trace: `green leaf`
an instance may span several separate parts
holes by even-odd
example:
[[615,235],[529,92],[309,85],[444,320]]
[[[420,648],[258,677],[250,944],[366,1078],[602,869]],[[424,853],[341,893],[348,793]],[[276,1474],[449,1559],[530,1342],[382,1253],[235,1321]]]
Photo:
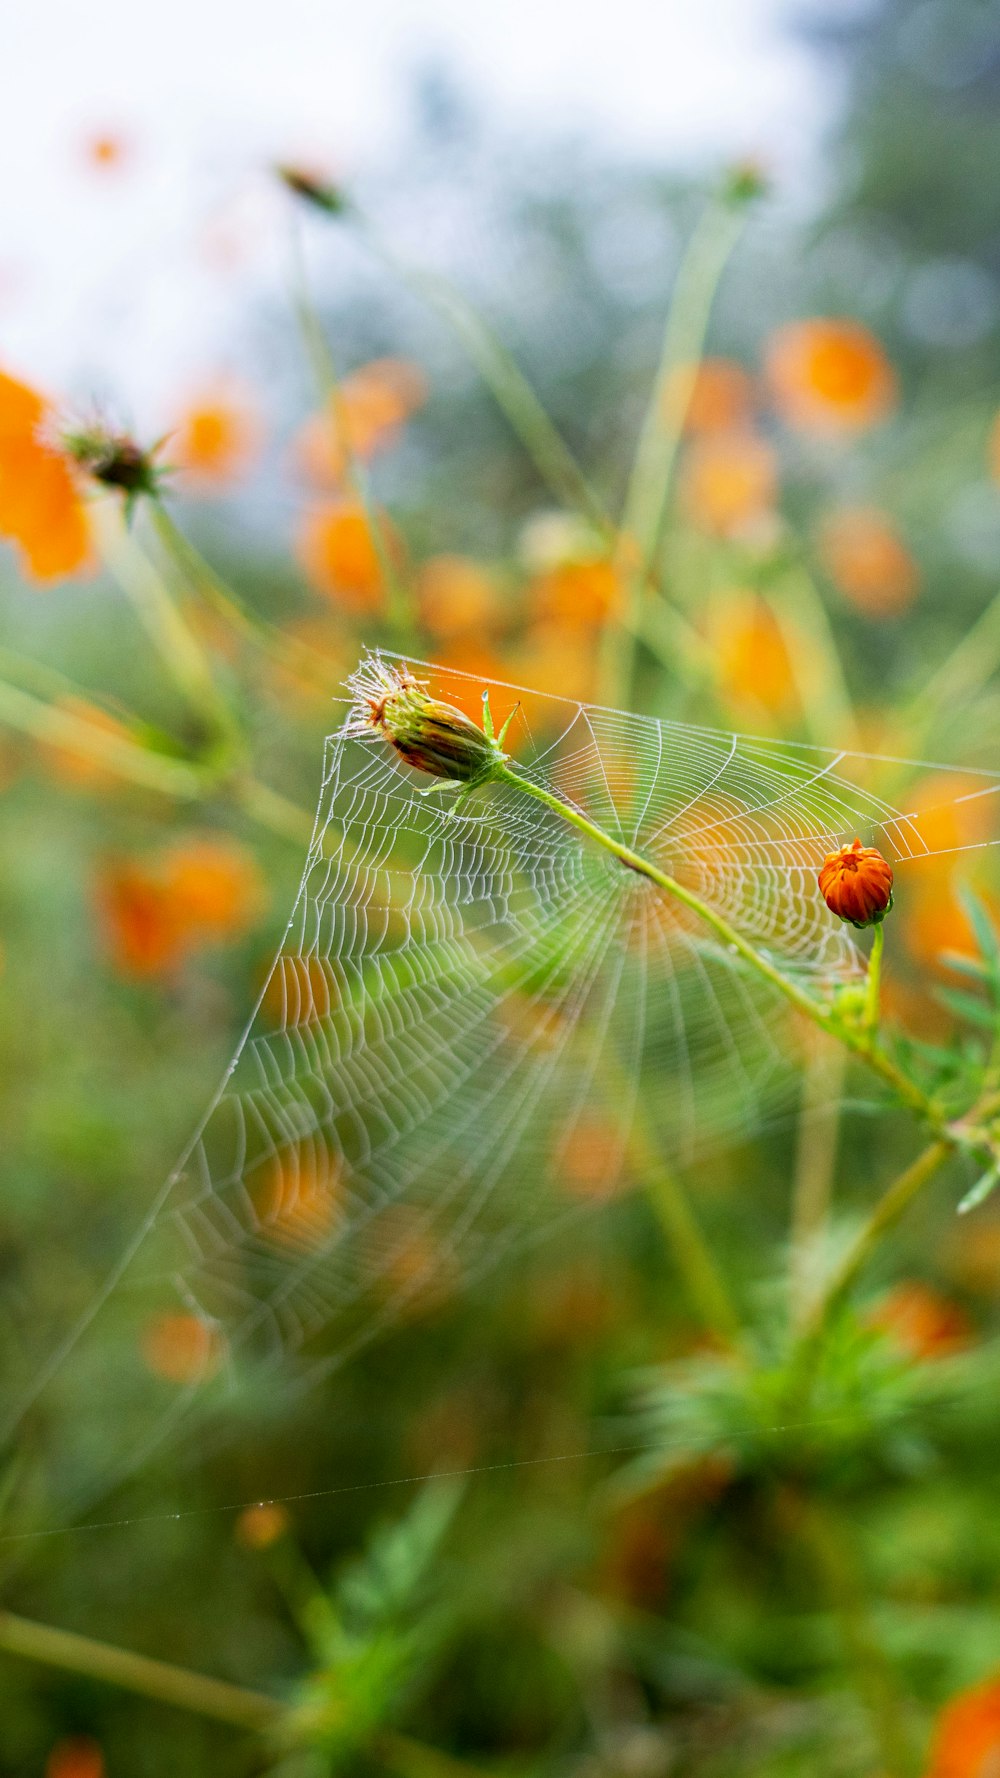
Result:
[[1000,1164],[996,1164],[979,1179],[960,1201],[957,1207],[957,1214],[964,1215],[984,1202],[1000,1182]]

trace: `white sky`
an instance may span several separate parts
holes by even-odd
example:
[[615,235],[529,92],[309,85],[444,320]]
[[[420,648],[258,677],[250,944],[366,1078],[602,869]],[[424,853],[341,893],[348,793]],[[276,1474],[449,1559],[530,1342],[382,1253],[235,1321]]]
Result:
[[[0,0],[0,362],[59,389],[129,391],[141,408],[167,380],[197,376],[209,367],[237,298],[238,273],[277,233],[272,195],[258,169],[275,157],[306,157],[350,171],[391,152],[408,69],[435,58],[456,73],[501,119],[527,132],[566,124],[591,137],[688,164],[755,153],[791,184],[799,183],[831,103],[810,56],[783,31],[788,0],[349,0]],[[103,175],[86,164],[79,144],[101,130],[122,134],[135,144],[130,163]]]

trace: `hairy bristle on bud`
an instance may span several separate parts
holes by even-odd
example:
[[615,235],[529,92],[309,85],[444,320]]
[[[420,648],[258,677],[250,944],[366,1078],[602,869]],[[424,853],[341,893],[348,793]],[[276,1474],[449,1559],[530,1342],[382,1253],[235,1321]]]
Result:
[[407,763],[433,777],[469,784],[486,781],[504,757],[496,741],[455,706],[432,697],[407,667],[387,663],[376,655],[365,660],[347,683],[355,702],[343,732],[363,738],[375,736],[384,739]]

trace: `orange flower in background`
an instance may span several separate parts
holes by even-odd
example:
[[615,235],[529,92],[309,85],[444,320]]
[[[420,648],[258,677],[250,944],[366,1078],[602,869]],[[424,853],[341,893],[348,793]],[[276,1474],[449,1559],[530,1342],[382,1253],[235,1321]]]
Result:
[[279,1245],[310,1248],[322,1245],[334,1230],[343,1213],[343,1193],[339,1158],[315,1144],[302,1143],[280,1151],[266,1170],[262,1184],[254,1193],[255,1210],[260,1220],[262,1238]]
[[267,1549],[280,1540],[289,1530],[291,1521],[287,1509],[278,1502],[261,1502],[244,1509],[237,1519],[234,1532],[236,1540],[245,1548],[255,1550]]
[[595,1114],[583,1117],[558,1141],[551,1158],[551,1168],[562,1189],[572,1196],[600,1203],[617,1196],[624,1189],[623,1170],[624,1144],[621,1129],[610,1119]]
[[842,510],[829,516],[821,529],[819,544],[820,557],[829,577],[848,600],[864,614],[873,617],[895,616],[908,608],[919,590],[920,575],[916,563],[887,516],[876,508],[863,507]]
[[422,622],[432,635],[446,637],[459,636],[483,630],[496,614],[495,589],[486,571],[472,559],[458,555],[440,555],[430,559],[422,565],[417,574],[416,591]]
[[106,1767],[101,1748],[96,1741],[84,1736],[74,1736],[59,1741],[50,1752],[45,1765],[45,1778],[106,1778]]
[[101,130],[86,136],[82,144],[82,154],[84,162],[90,169],[100,173],[118,172],[132,157],[132,145],[129,139],[121,133],[109,130]]
[[926,1361],[950,1356],[968,1347],[972,1337],[972,1327],[962,1307],[920,1281],[909,1281],[897,1285],[883,1296],[866,1317],[870,1325],[879,1329],[908,1357],[916,1361]]
[[761,711],[778,718],[794,707],[797,696],[794,672],[788,649],[774,614],[760,598],[736,588],[717,608],[712,625],[712,637],[716,653],[720,691],[729,702],[759,720]]
[[122,974],[143,980],[166,976],[176,971],[192,952],[211,943],[231,941],[243,935],[256,921],[265,901],[262,879],[253,857],[235,842],[223,838],[194,837],[147,859],[114,861],[105,866],[97,881],[96,902],[105,940],[114,967]]
[[614,564],[604,556],[563,562],[540,576],[529,590],[532,601],[540,616],[568,626],[587,628],[601,625],[620,603],[621,590]]
[[312,416],[300,429],[293,443],[293,460],[299,472],[320,488],[342,484],[352,456],[366,461],[393,445],[407,420],[427,401],[427,381],[418,367],[403,359],[386,358],[373,361],[346,377],[323,413]]
[[153,1373],[169,1383],[183,1384],[206,1380],[217,1370],[221,1357],[219,1338],[211,1324],[197,1315],[187,1312],[164,1313],[151,1319],[143,1331],[141,1349],[144,1362]]
[[666,417],[671,417],[676,402],[688,397],[684,421],[685,432],[697,434],[725,432],[743,429],[751,424],[755,400],[754,382],[749,372],[735,360],[720,357],[703,359],[695,369],[693,379],[689,368],[681,367],[675,372],[666,389],[664,403]]
[[681,480],[681,503],[688,517],[697,528],[716,536],[731,538],[750,533],[772,514],[778,491],[778,472],[775,452],[763,439],[749,431],[708,435],[696,441],[687,453]]
[[190,936],[206,940],[232,939],[243,934],[256,922],[265,902],[264,882],[252,854],[233,840],[199,836],[173,849],[166,861],[165,879],[181,927]]
[[536,687],[559,687],[559,696],[585,699],[593,696],[596,680],[596,661],[592,634],[549,621],[532,625],[519,639],[517,651],[511,661],[511,675],[526,685]]
[[140,862],[125,861],[108,864],[99,875],[96,891],[97,910],[110,960],[120,974],[145,980],[170,974],[178,968],[187,951],[186,936],[174,906],[170,888],[159,871]]
[[67,456],[44,439],[45,427],[53,421],[54,409],[30,387],[0,372],[0,537],[18,545],[28,575],[39,581],[59,579],[85,570],[91,565],[91,537],[87,513],[76,477]]
[[994,1679],[961,1693],[946,1706],[938,1718],[926,1778],[993,1778],[1000,1769],[1000,1679]]
[[[356,613],[375,613],[383,607],[386,589],[377,544],[366,514],[360,505],[339,501],[318,507],[303,518],[295,540],[295,553],[310,584],[317,590]],[[396,548],[385,521],[380,520],[382,532],[390,549]]]
[[893,872],[888,862],[876,848],[863,846],[859,837],[853,842],[828,855],[819,872],[818,885],[828,908],[839,918],[859,929],[879,924],[893,905]]
[[250,392],[236,385],[223,383],[206,389],[192,398],[182,410],[169,439],[168,449],[171,465],[182,471],[189,485],[207,490],[223,486],[247,472],[259,453],[263,440],[263,428],[260,414]]
[[775,333],[768,348],[766,370],[778,409],[789,425],[806,430],[846,433],[863,431],[885,419],[896,405],[898,393],[896,375],[879,342],[863,325],[849,319],[816,318],[788,324]]

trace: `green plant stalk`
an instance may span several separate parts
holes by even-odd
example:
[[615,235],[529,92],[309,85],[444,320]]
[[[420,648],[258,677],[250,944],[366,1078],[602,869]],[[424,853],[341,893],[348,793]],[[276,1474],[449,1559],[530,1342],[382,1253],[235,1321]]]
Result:
[[808,1310],[810,1264],[828,1215],[835,1172],[842,1093],[847,1051],[827,1035],[813,1032],[804,1072],[793,1187],[790,1250],[790,1298],[794,1322],[799,1323]]
[[840,1626],[845,1655],[858,1691],[870,1714],[880,1756],[882,1778],[907,1778],[913,1767],[903,1711],[892,1667],[874,1632],[856,1562],[839,1525],[830,1510],[788,1489],[782,1491],[783,1517],[787,1518],[810,1554],[832,1602]]
[[873,1034],[877,1032],[880,1015],[880,1000],[881,980],[884,946],[884,921],[875,927],[871,952],[869,958],[866,980],[863,1022],[866,1029]]
[[227,584],[180,528],[160,499],[154,499],[147,503],[153,525],[163,551],[183,583],[200,593],[212,609],[228,623],[235,633],[270,657],[294,669],[313,669],[325,663],[323,655],[305,644],[287,636],[277,627],[255,613],[232,587]]
[[612,705],[628,703],[634,664],[636,637],[641,633],[644,604],[661,555],[671,485],[713,305],[721,276],[744,226],[746,209],[720,194],[706,206],[682,260],[666,320],[658,368],[641,430],[627,489],[621,527],[622,536],[639,556],[625,580],[626,616],[621,626],[610,625],[606,633],[602,677],[605,701]]
[[387,593],[389,622],[395,644],[405,650],[414,640],[416,628],[411,605],[395,567],[385,529],[371,494],[369,480],[363,464],[351,446],[349,427],[345,424],[338,368],[310,292],[302,240],[296,226],[292,236],[293,298],[297,318],[319,397],[334,413],[344,454],[347,485],[363,511]]
[[802,1014],[821,1030],[835,1037],[868,1065],[909,1109],[926,1121],[949,1147],[963,1146],[963,1134],[949,1126],[931,1100],[885,1053],[870,1030],[844,1021],[824,1007],[759,953],[726,919],[694,893],[643,856],[612,837],[568,803],[499,762],[491,771],[492,779],[509,784],[547,806],[567,822],[620,860],[623,864],[657,885],[699,918],[731,952],[736,953]]
[[786,574],[777,585],[763,594],[787,647],[810,737],[819,744],[850,750],[857,741],[857,723],[833,631],[826,611],[812,578],[801,567]]
[[[123,1689],[143,1697],[251,1733],[269,1733],[279,1728],[289,1713],[287,1707],[276,1698],[96,1640],[0,1610],[0,1648],[6,1653]],[[475,1768],[388,1728],[375,1736],[374,1749],[402,1778],[475,1778]]]
[[215,683],[208,657],[178,609],[159,574],[126,533],[119,521],[104,520],[100,526],[101,554],[114,577],[126,595],[174,681],[190,706],[207,722],[210,730],[233,741],[235,733],[234,717]]
[[82,754],[113,771],[117,776],[174,799],[192,801],[205,797],[209,782],[204,770],[190,762],[161,755],[125,737],[106,731],[80,716],[0,680],[0,721],[44,744],[69,749]]

